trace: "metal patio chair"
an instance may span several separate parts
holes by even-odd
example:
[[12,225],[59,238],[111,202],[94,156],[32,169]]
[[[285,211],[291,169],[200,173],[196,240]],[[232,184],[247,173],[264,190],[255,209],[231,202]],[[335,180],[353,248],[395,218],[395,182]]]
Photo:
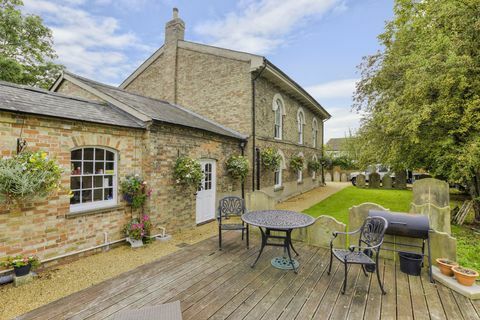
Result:
[[[380,279],[378,264],[380,249],[383,242],[385,232],[388,226],[388,222],[385,218],[377,216],[372,217],[367,217],[362,226],[357,230],[350,232],[340,232],[334,231],[332,240],[330,242],[330,262],[328,272],[329,276],[331,272],[333,256],[344,264],[344,280],[342,294],[345,293],[347,282],[348,264],[360,264],[365,275],[368,276],[367,271],[372,272],[376,271],[377,279],[383,295],[387,293],[386,292]],[[339,234],[351,235],[360,233],[358,246],[352,245],[347,249],[337,249],[333,248],[333,242]]]
[[222,198],[219,202],[217,216],[219,228],[219,249],[222,250],[222,230],[242,230],[242,242],[246,237],[246,242],[247,250],[249,247],[249,226],[242,221],[228,222],[228,221],[232,216],[241,217],[247,211],[245,206],[245,202],[242,198],[234,196],[229,196]]

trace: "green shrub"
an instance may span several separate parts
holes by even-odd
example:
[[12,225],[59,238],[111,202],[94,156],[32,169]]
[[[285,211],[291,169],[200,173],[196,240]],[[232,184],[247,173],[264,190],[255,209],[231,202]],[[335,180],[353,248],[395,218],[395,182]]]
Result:
[[282,158],[276,149],[272,147],[268,147],[268,148],[263,149],[260,154],[261,159],[263,166],[267,169],[272,171],[276,171],[280,166]]
[[309,160],[307,164],[308,169],[312,172],[318,172],[320,170],[321,166],[321,165],[320,161],[316,160]]
[[304,166],[304,157],[302,156],[296,155],[292,157],[290,161],[290,168],[295,171],[298,171],[303,170]]
[[37,152],[23,152],[13,157],[0,159],[0,201],[9,204],[13,202],[30,201],[34,199],[43,198],[47,197],[52,193],[60,190],[60,182],[63,169],[59,166],[55,160],[49,159],[48,154],[42,150]]
[[120,190],[123,195],[123,199],[130,205],[135,209],[143,207],[144,203],[145,203],[147,198],[151,195],[151,191],[147,187],[147,182],[142,179],[138,174],[132,175],[126,177],[125,179],[121,181],[120,186]]
[[246,177],[248,174],[249,168],[249,164],[248,159],[244,156],[232,156],[226,161],[226,165],[227,171],[234,179],[238,179],[242,181],[244,181]]
[[177,158],[174,168],[174,178],[176,179],[176,183],[197,188],[200,184],[204,176],[201,165],[198,161],[188,157],[184,156]]

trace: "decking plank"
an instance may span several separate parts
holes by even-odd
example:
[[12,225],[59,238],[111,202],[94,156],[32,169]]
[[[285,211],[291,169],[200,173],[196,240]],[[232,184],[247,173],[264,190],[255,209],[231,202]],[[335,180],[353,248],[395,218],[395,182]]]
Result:
[[448,319],[455,319],[455,320],[459,319],[463,319],[463,317],[450,289],[447,288],[441,284],[437,284],[437,288],[443,308]]
[[437,290],[437,286],[441,284],[431,283],[427,273],[423,271],[421,275],[421,280],[426,300],[430,318],[433,320],[442,320],[447,319],[444,310]]
[[[381,319],[396,319],[397,294],[396,281],[396,270],[395,265],[393,261],[385,261],[384,272],[384,287],[387,294],[382,295]],[[378,282],[375,273],[371,275],[376,279],[372,279],[372,285],[378,286]]]
[[409,281],[408,277],[405,273],[401,272],[399,264],[396,264],[396,282],[397,302],[397,306],[401,306],[401,308],[397,308],[397,319],[402,320],[409,320],[413,319],[413,314],[411,297]]
[[[408,276],[409,283],[410,287],[411,300],[412,304],[413,316],[415,320],[429,320],[430,318],[429,314],[426,300],[426,296],[424,292],[421,280],[419,276]],[[423,269],[422,272],[428,272],[427,270]]]
[[[369,320],[380,319],[382,303],[382,294],[378,282],[376,274],[372,274],[370,278],[370,286],[369,291],[364,317],[365,320]],[[384,284],[385,269],[385,265],[383,262],[379,262],[379,268],[381,280]]]
[[347,313],[347,319],[354,320],[363,319],[363,318],[368,297],[368,293],[370,284],[370,278],[373,276],[370,274],[366,276],[361,272],[354,291],[351,305]]
[[360,265],[352,266],[350,270],[351,274],[349,277],[349,281],[351,281],[352,289],[346,291],[345,294],[340,294],[338,297],[332,312],[329,319],[334,320],[346,319],[348,315],[348,311],[352,302],[354,295],[356,286],[359,280],[359,276],[364,277],[364,275]]
[[474,307],[471,302],[471,300],[462,295],[456,292],[452,291],[451,291],[456,302],[464,319],[469,320],[476,320],[480,319]]

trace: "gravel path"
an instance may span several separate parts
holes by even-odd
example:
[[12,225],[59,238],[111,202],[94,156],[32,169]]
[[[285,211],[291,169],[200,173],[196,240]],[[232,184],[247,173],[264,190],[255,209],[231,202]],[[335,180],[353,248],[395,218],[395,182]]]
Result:
[[293,197],[283,202],[276,205],[276,209],[285,210],[289,210],[294,211],[301,212],[307,209],[328,197],[337,192],[351,185],[351,182],[328,182],[326,186],[316,188],[307,192],[301,194]]

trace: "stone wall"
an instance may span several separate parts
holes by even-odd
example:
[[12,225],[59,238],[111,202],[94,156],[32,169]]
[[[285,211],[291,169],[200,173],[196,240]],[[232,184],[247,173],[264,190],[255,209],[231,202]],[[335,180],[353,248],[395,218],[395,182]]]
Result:
[[70,213],[70,200],[68,196],[70,185],[70,152],[72,148],[84,146],[102,146],[114,149],[118,152],[118,181],[130,174],[139,174],[144,176],[153,192],[145,207],[146,213],[150,214],[154,224],[165,226],[170,230],[195,226],[195,190],[186,190],[177,186],[173,178],[173,166],[178,155],[186,155],[198,159],[205,158],[217,160],[217,200],[224,195],[241,195],[240,183],[232,181],[225,170],[225,161],[230,155],[241,153],[237,140],[194,129],[165,124],[153,125],[149,131],[48,118],[16,115],[2,111],[0,115],[0,144],[1,156],[11,156],[16,148],[16,139],[22,130],[22,136],[28,143],[28,150],[41,149],[47,151],[50,157],[55,157],[65,170],[62,180],[63,191],[45,200],[7,209],[4,205],[0,210],[0,258],[7,255],[24,254],[36,254],[42,258],[46,258],[91,247],[103,243],[106,231],[110,240],[123,239],[122,228],[131,217],[131,211],[118,195],[118,205],[109,208],[77,213]]

